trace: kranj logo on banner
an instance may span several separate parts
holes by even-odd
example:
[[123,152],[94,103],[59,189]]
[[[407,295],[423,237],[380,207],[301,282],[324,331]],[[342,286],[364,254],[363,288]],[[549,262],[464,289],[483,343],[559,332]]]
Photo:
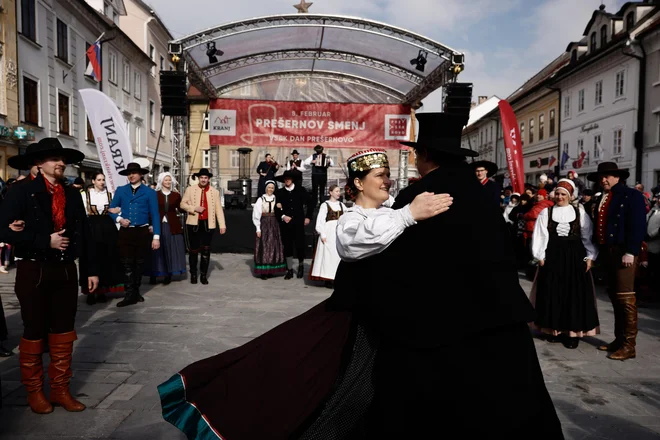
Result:
[[114,193],[118,187],[128,183],[127,177],[122,176],[118,173],[125,169],[128,164],[133,161],[132,150],[128,135],[126,132],[124,119],[121,115],[117,106],[107,95],[95,89],[83,89],[79,91],[85,107],[95,140],[101,165],[106,178],[106,185],[109,192]]

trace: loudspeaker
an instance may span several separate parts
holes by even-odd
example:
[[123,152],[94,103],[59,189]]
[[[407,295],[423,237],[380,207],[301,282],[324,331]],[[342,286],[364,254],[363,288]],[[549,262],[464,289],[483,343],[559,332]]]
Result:
[[444,86],[444,112],[465,115],[468,119],[471,108],[472,94],[473,83],[450,83]]
[[162,70],[160,74],[161,114],[167,116],[187,116],[188,112],[187,94],[186,77],[186,73],[182,71],[168,71]]

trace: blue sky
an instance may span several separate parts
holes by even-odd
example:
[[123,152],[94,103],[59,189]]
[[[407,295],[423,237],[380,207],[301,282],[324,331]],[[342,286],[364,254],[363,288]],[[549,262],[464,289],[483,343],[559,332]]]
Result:
[[[358,16],[391,24],[422,34],[448,46],[466,53],[466,69],[459,77],[459,81],[474,82],[474,96],[483,95],[505,98],[548,63],[561,54],[570,41],[579,40],[592,14],[601,5],[601,0],[315,0],[309,12]],[[149,0],[151,4],[176,38],[232,21],[266,15],[297,12],[292,5],[300,0],[221,0],[214,2],[202,0]],[[442,102],[438,92],[424,100],[424,111],[438,111]],[[616,12],[624,4],[625,0],[603,0],[607,12]]]

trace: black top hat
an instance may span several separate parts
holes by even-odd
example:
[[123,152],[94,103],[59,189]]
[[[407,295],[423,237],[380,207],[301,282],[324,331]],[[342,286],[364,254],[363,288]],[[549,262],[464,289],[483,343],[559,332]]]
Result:
[[481,161],[476,161],[471,163],[471,165],[475,170],[480,167],[484,167],[486,169],[487,173],[487,177],[490,177],[496,174],[498,170],[498,166],[494,163],[489,161],[483,160],[479,160]]
[[299,176],[294,170],[287,170],[281,175],[275,177],[275,180],[279,182],[284,182],[285,179],[290,179],[294,181],[298,180]]
[[84,180],[80,177],[78,177],[74,180],[73,184],[83,185],[85,184]]
[[142,175],[146,174],[150,171],[149,170],[141,167],[138,163],[133,162],[129,163],[128,163],[127,167],[123,170],[119,171],[119,174],[123,176],[127,176],[132,173],[134,172],[138,172]]
[[316,145],[314,148],[314,152],[315,150],[318,154],[318,152],[323,151],[324,147],[320,145]]
[[455,114],[442,112],[440,113],[424,113],[416,114],[419,124],[419,131],[417,142],[400,142],[401,144],[416,148],[422,147],[426,149],[458,156],[462,156],[477,157],[479,153],[469,149],[461,148],[461,141],[462,131],[467,121],[466,116]]
[[44,138],[38,142],[28,145],[25,154],[9,158],[8,163],[12,168],[19,169],[30,169],[38,160],[50,157],[61,156],[66,164],[71,164],[81,162],[86,156],[78,150],[68,148],[64,148],[57,138]]
[[598,167],[596,172],[589,173],[587,177],[588,180],[594,182],[598,180],[600,176],[604,175],[608,175],[617,176],[624,180],[630,176],[628,169],[619,169],[617,164],[614,162],[603,162],[598,164]]
[[294,149],[291,154],[291,155],[298,154],[299,156],[299,152],[295,149]]
[[200,171],[194,174],[195,177],[206,176],[210,178],[214,177],[213,176],[213,174],[206,168],[201,168]]

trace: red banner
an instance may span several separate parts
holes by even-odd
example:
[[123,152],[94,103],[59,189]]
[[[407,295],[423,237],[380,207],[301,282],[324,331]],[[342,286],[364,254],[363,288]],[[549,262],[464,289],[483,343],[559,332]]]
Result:
[[523,194],[524,190],[524,173],[522,147],[522,143],[520,139],[520,132],[516,117],[510,104],[505,100],[500,100],[498,105],[500,112],[503,131],[503,135],[505,147],[506,158],[512,186],[516,193]]
[[405,148],[398,142],[410,140],[410,130],[411,120],[410,107],[401,105],[375,104],[350,104],[216,99],[210,102],[210,144],[245,147],[270,145],[292,147],[313,147],[319,144],[325,147],[365,148],[374,147],[393,149]]

